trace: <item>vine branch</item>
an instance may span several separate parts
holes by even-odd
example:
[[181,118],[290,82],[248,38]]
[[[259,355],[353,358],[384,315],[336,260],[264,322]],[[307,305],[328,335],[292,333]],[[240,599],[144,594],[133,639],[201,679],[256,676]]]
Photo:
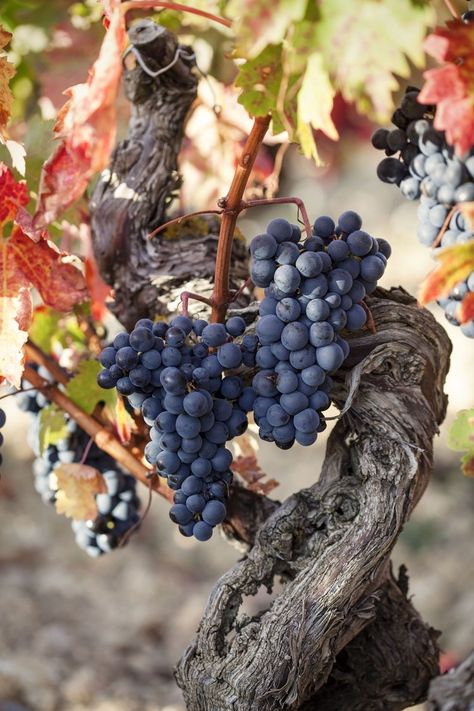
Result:
[[[33,368],[26,366],[23,375],[24,379],[34,386],[50,400],[71,416],[84,431],[94,440],[98,447],[108,454],[126,469],[137,479],[148,487],[150,486],[150,475],[154,475],[139,460],[116,439],[112,433],[108,430],[93,417],[89,415],[80,408],[66,395],[54,385],[41,377]],[[152,485],[153,490],[168,500],[172,501],[172,492],[157,476],[153,476]]]
[[227,196],[220,200],[219,206],[224,208],[220,228],[215,267],[214,286],[212,294],[212,308],[211,321],[223,321],[231,295],[229,288],[229,277],[233,238],[239,209],[248,180],[259,149],[270,124],[271,115],[256,118],[246,142],[238,164]]
[[121,9],[124,14],[130,10],[138,9],[142,8],[146,9],[155,8],[161,8],[190,13],[210,20],[229,28],[232,24],[231,21],[211,13],[179,3],[171,2],[167,2],[162,0],[158,0],[155,2],[148,0],[129,0],[124,3]]

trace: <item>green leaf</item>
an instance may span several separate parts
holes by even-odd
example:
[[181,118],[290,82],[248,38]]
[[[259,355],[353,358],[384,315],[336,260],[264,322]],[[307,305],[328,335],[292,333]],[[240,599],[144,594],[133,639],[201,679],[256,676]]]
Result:
[[270,45],[263,50],[260,55],[246,62],[241,68],[235,85],[243,90],[238,100],[252,116],[263,116],[276,109],[277,99],[282,78],[282,64],[281,60],[282,50],[281,45]]
[[293,23],[303,19],[308,1],[304,0],[274,0],[270,3],[266,0],[230,0],[226,7],[226,15],[233,20],[233,28],[236,34],[236,47],[238,55],[248,58],[253,58],[260,54],[268,45],[278,44],[284,39],[288,29]]
[[448,434],[448,446],[455,451],[468,451],[462,458],[462,470],[466,476],[474,476],[474,408],[460,411],[450,428]]
[[370,114],[380,122],[387,121],[393,108],[392,94],[399,86],[394,74],[407,78],[411,72],[409,61],[421,68],[424,63],[423,43],[428,27],[436,22],[435,9],[414,4],[411,0],[361,0],[350,3],[345,0],[329,0],[320,4],[321,19],[317,24],[317,46],[323,55],[326,66],[336,86],[347,100],[355,103],[360,112]]
[[103,402],[113,410],[115,407],[117,395],[115,389],[110,390],[106,390],[100,387],[97,383],[97,375],[103,368],[97,360],[84,360],[79,363],[78,374],[71,379],[66,388],[66,392],[72,401],[87,413],[91,414],[99,402]]
[[42,454],[48,446],[57,444],[68,436],[68,431],[63,411],[59,409],[56,405],[52,404],[40,410],[39,419],[39,439],[40,453]]
[[35,310],[32,325],[29,330],[29,334],[34,343],[47,353],[51,353],[52,349],[52,342],[59,330],[59,322],[61,318],[61,314],[47,307],[40,307]]

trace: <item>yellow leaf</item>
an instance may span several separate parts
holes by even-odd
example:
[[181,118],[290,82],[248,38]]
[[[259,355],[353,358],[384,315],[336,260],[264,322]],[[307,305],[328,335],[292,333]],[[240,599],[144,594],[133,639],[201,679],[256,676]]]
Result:
[[94,468],[83,464],[74,463],[70,464],[62,464],[53,471],[57,481],[57,492],[55,505],[57,512],[75,520],[93,520],[97,515],[95,496],[100,493],[106,493],[107,488],[102,475]]
[[331,118],[331,114],[335,92],[324,65],[322,56],[316,52],[309,57],[301,88],[298,94],[298,127],[300,122],[311,124],[315,130],[322,130],[331,140],[338,140],[339,136],[336,128]]
[[447,295],[454,286],[466,279],[474,269],[474,241],[463,244],[459,244],[443,249],[436,255],[436,259],[440,262],[439,266],[432,272],[428,276],[421,285],[419,295],[419,300],[421,304],[425,304],[431,301]]

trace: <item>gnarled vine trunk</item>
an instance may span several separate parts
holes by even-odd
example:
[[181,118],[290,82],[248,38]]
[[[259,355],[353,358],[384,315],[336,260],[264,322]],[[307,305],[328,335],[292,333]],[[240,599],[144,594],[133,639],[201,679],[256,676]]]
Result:
[[[451,347],[443,329],[404,292],[395,291],[369,301],[378,332],[351,341],[353,367],[333,393],[334,400],[348,409],[329,437],[325,461],[318,482],[290,497],[269,516],[256,535],[254,545],[246,557],[220,579],[211,595],[196,638],[179,663],[177,677],[189,710],[270,711],[274,709],[319,709],[329,692],[321,688],[327,683],[337,655],[376,617],[381,598],[385,595],[384,613],[402,628],[403,615],[388,613],[387,585],[391,550],[412,510],[428,483],[432,464],[432,439],[445,413],[446,399],[442,391]],[[255,594],[261,585],[269,589],[280,576],[287,582],[266,611],[253,619],[238,614],[243,597]],[[396,679],[391,681],[392,708],[405,708],[407,690],[414,701],[410,677],[397,677],[395,663],[391,670]],[[434,635],[425,629],[425,637],[418,630],[417,637],[432,652],[425,657],[424,689],[436,669]],[[338,708],[387,708],[384,698],[377,702],[376,689],[370,688],[373,706],[357,702],[358,690],[345,688],[346,705]],[[417,660],[415,683],[423,676]],[[390,637],[383,656],[393,653]],[[384,643],[382,635],[375,643]]]
[[[314,473],[315,484],[280,504],[235,486],[224,531],[248,551],[246,557],[218,581],[209,599],[197,636],[177,666],[177,678],[190,711],[264,711],[269,709],[396,711],[426,698],[430,679],[437,674],[437,633],[424,624],[407,598],[407,578],[403,571],[397,582],[390,572],[390,554],[402,528],[428,483],[432,464],[432,441],[445,412],[444,380],[448,366],[450,343],[443,329],[403,291],[379,292],[369,301],[378,331],[351,339],[350,369],[339,372],[333,397],[346,411],[330,435],[323,471]],[[150,241],[146,235],[166,219],[165,211],[179,183],[177,158],[183,135],[183,125],[197,90],[190,49],[185,47],[176,64],[154,79],[139,64],[125,73],[126,93],[133,106],[127,139],[118,144],[109,170],[102,175],[91,202],[94,248],[102,274],[115,291],[114,312],[127,328],[139,318],[176,310],[182,288],[210,294],[218,228],[217,218],[193,220]],[[146,67],[155,71],[170,64],[180,46],[172,34],[148,21],[140,21],[128,32]],[[261,585],[270,588],[278,577],[285,585],[266,610],[254,619],[238,614],[243,597],[255,594]],[[247,274],[246,251],[243,242],[235,239],[232,279],[237,286]]]

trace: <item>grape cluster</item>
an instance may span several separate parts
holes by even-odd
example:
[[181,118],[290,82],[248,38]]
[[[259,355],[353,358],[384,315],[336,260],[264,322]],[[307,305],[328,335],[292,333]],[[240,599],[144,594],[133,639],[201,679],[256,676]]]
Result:
[[[452,146],[447,144],[444,133],[433,128],[434,107],[418,103],[418,89],[409,86],[398,109],[393,114],[392,121],[396,128],[391,130],[381,128],[374,132],[372,139],[373,147],[385,151],[387,157],[380,162],[377,171],[378,177],[384,182],[398,185],[404,197],[410,200],[419,199],[417,235],[421,243],[428,247],[445,247],[474,240],[474,234],[460,210],[452,210],[456,204],[474,200],[474,147],[463,157],[456,156]],[[449,322],[456,326],[461,324],[456,315],[463,296],[471,290],[474,277],[472,273],[467,280],[457,285],[447,297],[439,301]],[[474,321],[461,325],[462,333],[469,337],[474,337]]]
[[254,405],[254,414],[261,439],[274,442],[282,449],[290,448],[295,441],[302,445],[311,445],[326,425],[322,412],[330,406],[331,373],[337,371],[349,354],[349,344],[340,334],[346,329],[352,331],[363,328],[368,316],[360,302],[376,288],[377,281],[383,274],[392,249],[384,239],[377,240],[361,229],[362,221],[358,213],[347,211],[340,215],[337,225],[328,215],[315,220],[313,234],[302,244],[300,229],[283,219],[276,219],[269,223],[265,233],[254,237],[250,247],[252,258],[251,276],[255,286],[265,287],[265,298],[261,301],[256,329],[259,344],[256,354],[256,363],[259,369],[251,383],[257,396]]
[[[0,409],[0,429],[1,430],[4,426],[6,422],[6,416],[5,412],[1,407]],[[0,431],[0,447],[0,449],[3,444],[3,433]],[[0,451],[0,466],[2,465],[3,461],[3,457]]]
[[[35,481],[35,488],[45,503],[55,504],[56,492],[54,471],[60,464],[81,462],[85,453],[84,464],[95,468],[102,474],[108,492],[96,495],[98,514],[94,520],[82,521],[72,521],[71,525],[74,532],[77,545],[92,557],[97,557],[116,548],[124,538],[140,521],[139,513],[140,503],[135,491],[136,485],[135,479],[123,471],[114,460],[90,441],[89,436],[65,413],[68,436],[54,445],[48,445],[41,454],[39,443],[39,412],[49,404],[42,393],[33,390],[19,394],[16,399],[18,406],[31,414],[32,425],[28,432],[28,442],[36,457],[33,466]],[[42,377],[49,379],[49,373],[40,368]]]
[[243,433],[248,425],[247,413],[252,409],[255,397],[253,389],[245,386],[238,372],[242,365],[254,367],[257,338],[243,335],[247,325],[239,315],[229,319],[226,324],[208,323],[203,319],[192,320],[186,316],[177,316],[169,323],[140,319],[130,334],[122,331],[98,357],[104,368],[98,375],[98,383],[105,388],[116,387],[121,394],[126,396],[133,407],[141,410],[144,420],[150,427],[150,440],[145,448],[145,457],[167,481],[175,493],[170,515],[182,534],[203,541],[210,539],[214,528],[225,519],[229,486],[232,480],[232,454],[225,446],[226,442]]

